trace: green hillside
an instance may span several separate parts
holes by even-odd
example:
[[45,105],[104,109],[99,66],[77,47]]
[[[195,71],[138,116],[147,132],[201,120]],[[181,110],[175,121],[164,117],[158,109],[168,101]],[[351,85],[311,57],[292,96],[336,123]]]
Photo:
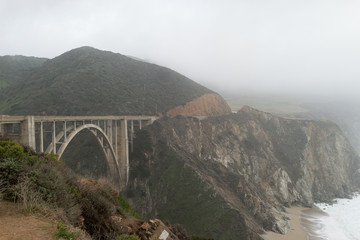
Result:
[[40,67],[47,59],[43,58],[28,57],[22,56],[0,56],[0,89],[3,89],[11,85],[19,82],[23,82],[31,74],[33,70]]
[[158,112],[164,112],[176,106],[183,104],[212,91],[177,73],[169,69],[156,65],[136,60],[123,55],[105,51],[101,51],[90,47],[82,47],[70,51],[46,62],[27,78],[0,91],[0,114],[8,114],[21,115],[25,114],[48,115],[114,115],[137,114],[154,114]]

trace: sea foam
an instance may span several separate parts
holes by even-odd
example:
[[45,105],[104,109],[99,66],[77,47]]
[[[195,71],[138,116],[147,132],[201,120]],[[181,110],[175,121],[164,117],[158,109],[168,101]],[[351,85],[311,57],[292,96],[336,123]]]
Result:
[[336,203],[330,205],[323,203],[317,204],[315,205],[327,214],[327,216],[323,216],[318,219],[322,226],[318,231],[319,235],[328,240],[360,240],[360,194],[355,194],[352,199],[335,199]]

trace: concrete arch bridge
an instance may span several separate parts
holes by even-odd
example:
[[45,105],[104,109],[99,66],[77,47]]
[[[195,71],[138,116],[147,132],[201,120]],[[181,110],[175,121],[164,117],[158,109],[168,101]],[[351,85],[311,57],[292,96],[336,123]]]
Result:
[[109,171],[111,178],[122,186],[127,184],[129,177],[129,150],[132,151],[133,145],[134,129],[140,129],[146,125],[150,124],[158,118],[154,116],[16,116],[0,115],[0,136],[9,138],[29,147],[38,152],[50,153],[54,153],[61,157],[72,139],[79,133],[84,130],[90,131],[97,139],[106,158]]

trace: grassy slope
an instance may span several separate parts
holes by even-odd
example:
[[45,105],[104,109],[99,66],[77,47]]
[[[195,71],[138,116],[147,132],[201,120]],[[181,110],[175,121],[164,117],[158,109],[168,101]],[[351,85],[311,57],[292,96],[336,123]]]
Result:
[[0,90],[10,86],[19,82],[25,81],[26,78],[31,74],[33,70],[40,67],[47,59],[43,58],[28,57],[22,56],[2,56],[0,59]]
[[124,219],[138,217],[138,216],[127,202],[105,181],[97,181],[86,179],[75,174],[57,160],[51,155],[37,155],[29,150],[12,141],[0,141],[0,196],[7,200],[21,203],[25,211],[29,213],[46,214],[52,214],[56,213],[58,219],[66,222],[76,227],[83,229],[95,239],[114,239],[116,236],[127,232],[127,226],[123,226],[113,219],[113,215]]
[[103,115],[146,114],[153,114],[166,111],[174,107],[185,103],[212,91],[169,69],[140,61],[115,53],[102,51],[88,47],[82,47],[65,53],[45,63],[27,79],[0,92],[4,98],[0,100],[0,113],[13,114],[79,115]]

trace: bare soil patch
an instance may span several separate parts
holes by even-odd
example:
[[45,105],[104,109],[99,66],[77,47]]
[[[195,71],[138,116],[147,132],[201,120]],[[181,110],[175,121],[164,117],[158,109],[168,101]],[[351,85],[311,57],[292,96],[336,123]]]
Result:
[[28,215],[23,212],[18,204],[12,203],[13,202],[0,201],[0,240],[21,240],[25,239],[30,240],[55,239],[53,235],[56,230],[56,224],[53,222],[40,216]]

